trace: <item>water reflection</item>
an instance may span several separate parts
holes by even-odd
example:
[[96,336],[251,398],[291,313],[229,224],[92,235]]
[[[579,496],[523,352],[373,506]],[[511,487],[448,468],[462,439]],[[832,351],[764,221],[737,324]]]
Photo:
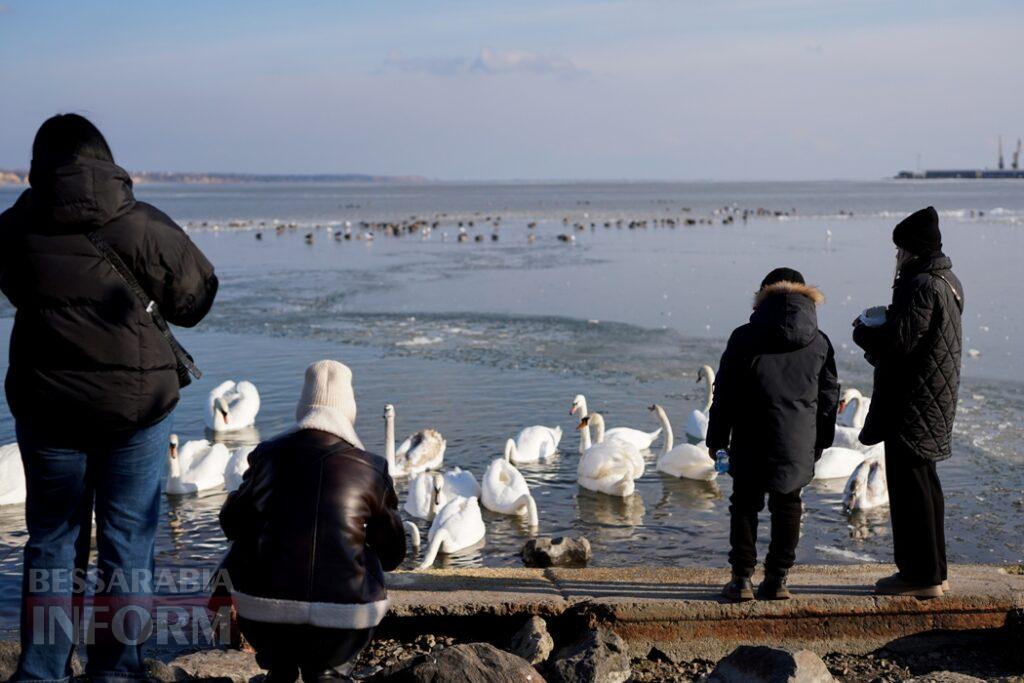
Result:
[[717,481],[699,481],[682,478],[678,478],[659,472],[661,485],[661,495],[654,507],[658,511],[668,511],[670,517],[673,510],[685,510],[710,511],[714,509],[717,501],[723,500],[722,491]]

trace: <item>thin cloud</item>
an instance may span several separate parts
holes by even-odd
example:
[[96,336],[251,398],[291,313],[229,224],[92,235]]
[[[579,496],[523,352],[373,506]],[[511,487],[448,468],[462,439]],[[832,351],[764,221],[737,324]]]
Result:
[[409,57],[398,51],[393,51],[388,54],[378,72],[421,73],[440,76],[481,75],[501,75],[518,74],[561,77],[568,78],[584,75],[584,71],[580,69],[569,59],[558,55],[548,55],[522,50],[498,50],[484,47],[474,58],[459,57],[437,58]]

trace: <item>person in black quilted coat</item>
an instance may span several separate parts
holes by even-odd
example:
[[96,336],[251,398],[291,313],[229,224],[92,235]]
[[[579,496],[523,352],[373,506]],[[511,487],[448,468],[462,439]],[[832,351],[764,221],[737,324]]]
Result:
[[964,305],[963,287],[953,272],[951,260],[943,253],[937,211],[929,206],[907,217],[895,227],[892,238],[897,247],[897,274],[893,287],[893,299],[882,326],[870,327],[855,319],[853,337],[875,369],[875,382],[871,406],[859,440],[868,445],[884,442],[895,560],[899,573],[878,582],[877,591],[882,594],[906,594],[921,597],[939,597],[948,585],[944,529],[944,499],[935,464],[951,456],[953,423],[955,418],[960,380],[962,345],[961,317]]

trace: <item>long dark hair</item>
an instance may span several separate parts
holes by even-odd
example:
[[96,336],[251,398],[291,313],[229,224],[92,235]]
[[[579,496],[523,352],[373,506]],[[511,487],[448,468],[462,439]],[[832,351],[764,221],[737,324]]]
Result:
[[34,139],[32,151],[31,174],[35,175],[52,169],[76,156],[84,157],[113,163],[113,156],[109,146],[99,129],[87,119],[80,115],[71,113],[56,115],[46,120],[40,127]]

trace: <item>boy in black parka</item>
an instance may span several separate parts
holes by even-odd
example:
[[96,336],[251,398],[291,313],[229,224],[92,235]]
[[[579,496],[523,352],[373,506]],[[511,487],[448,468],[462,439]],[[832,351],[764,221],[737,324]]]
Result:
[[839,394],[834,352],[828,337],[817,328],[816,308],[825,299],[817,288],[807,285],[799,271],[780,267],[767,275],[756,294],[751,321],[732,332],[717,375],[706,442],[711,454],[722,448],[729,450],[733,491],[730,501],[730,531],[732,578],[722,592],[730,600],[751,600],[754,596],[751,579],[756,562],[756,530],[766,493],[771,514],[771,539],[765,563],[765,578],[757,590],[760,599],[787,599],[786,576],[795,561],[802,512],[801,489],[812,480],[815,462],[833,441]]

